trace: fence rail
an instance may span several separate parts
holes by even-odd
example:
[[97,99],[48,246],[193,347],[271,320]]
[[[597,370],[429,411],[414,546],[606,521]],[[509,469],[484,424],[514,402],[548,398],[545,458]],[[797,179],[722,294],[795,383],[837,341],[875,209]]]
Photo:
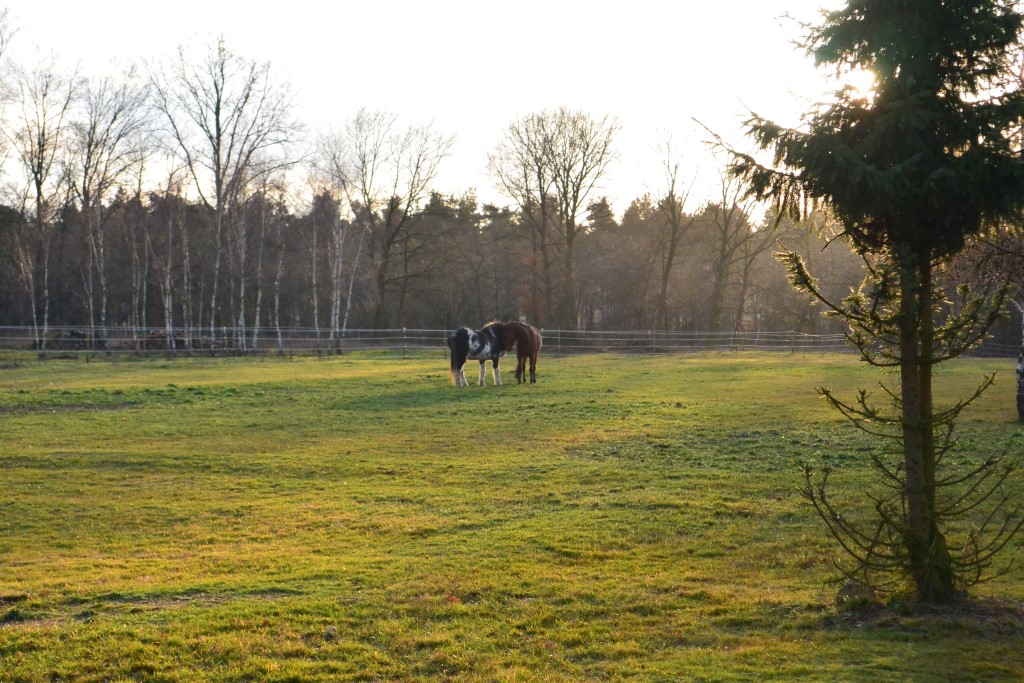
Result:
[[[142,330],[120,327],[109,327],[90,334],[80,328],[49,327],[44,334],[29,327],[0,327],[0,351],[35,351],[44,356],[83,356],[87,357],[125,355],[202,356],[265,355],[326,355],[368,350],[403,354],[430,350],[447,351],[445,343],[450,330],[434,329],[350,329],[338,338],[316,328],[257,328],[179,329],[151,328]],[[543,330],[545,355],[607,352],[622,353],[678,353],[710,351],[848,352],[850,348],[842,334],[810,334],[791,332],[687,332],[652,330],[630,331]],[[992,357],[1017,357],[1021,347],[987,341],[976,349],[973,355]]]

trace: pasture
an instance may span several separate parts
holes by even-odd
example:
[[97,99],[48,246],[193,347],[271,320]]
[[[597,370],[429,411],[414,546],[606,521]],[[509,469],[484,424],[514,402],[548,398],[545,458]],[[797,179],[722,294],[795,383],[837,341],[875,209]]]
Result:
[[[1024,569],[1019,562],[1006,576],[976,589],[971,604],[936,611],[894,601],[882,609],[837,611],[828,559],[832,546],[810,508],[798,494],[801,461],[836,465],[835,482],[851,500],[872,480],[864,453],[875,447],[817,398],[814,386],[873,387],[878,376],[847,355],[757,354],[541,357],[536,385],[454,389],[441,351],[405,360],[367,353],[324,360],[229,359],[85,363],[9,359],[0,370],[0,681],[578,681],[587,680],[700,681],[1006,681],[1024,677]],[[1015,420],[1012,360],[964,360],[939,371],[936,396],[965,395],[983,372],[998,368],[1002,378],[962,420],[963,454],[1024,445],[1024,430]],[[1017,538],[1003,557],[1021,556],[1024,539]]]

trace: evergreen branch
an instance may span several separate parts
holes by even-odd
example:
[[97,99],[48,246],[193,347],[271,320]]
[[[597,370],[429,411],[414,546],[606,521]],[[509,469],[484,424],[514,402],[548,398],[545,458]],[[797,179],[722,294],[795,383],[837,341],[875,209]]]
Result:
[[891,538],[883,538],[883,531],[892,526],[883,504],[875,505],[881,514],[882,519],[875,526],[872,534],[862,532],[844,518],[832,505],[825,492],[828,477],[831,472],[830,468],[824,468],[822,481],[817,487],[811,483],[812,467],[804,467],[806,485],[801,491],[801,495],[810,501],[819,516],[824,522],[829,533],[845,552],[861,567],[868,567],[882,572],[902,563],[898,553],[901,544]]
[[[936,507],[936,516],[940,518],[949,519],[963,518],[984,504],[991,495],[998,490],[1005,481],[1006,475],[999,477],[982,494],[977,493],[992,477],[994,473],[992,462],[988,460],[973,471],[961,477],[936,483],[936,488],[946,488],[971,481],[970,486],[962,493],[947,502],[940,508]],[[973,499],[968,505],[964,504]]]
[[969,397],[958,402],[954,405],[946,410],[934,413],[929,422],[934,425],[954,422],[959,416],[964,409],[972,404],[982,396],[984,392],[994,384],[997,372],[989,375],[984,375],[984,381],[974,391]]
[[892,482],[894,488],[901,491],[905,486],[905,477],[901,475],[903,465],[899,464],[894,470],[887,466],[878,454],[872,454],[870,457],[873,465],[878,471],[882,473],[884,477]]
[[993,535],[994,540],[978,552],[978,561],[986,563],[986,566],[990,566],[991,562],[1024,527],[1024,520],[1021,516],[1021,509],[1018,505],[1006,518],[999,531]]

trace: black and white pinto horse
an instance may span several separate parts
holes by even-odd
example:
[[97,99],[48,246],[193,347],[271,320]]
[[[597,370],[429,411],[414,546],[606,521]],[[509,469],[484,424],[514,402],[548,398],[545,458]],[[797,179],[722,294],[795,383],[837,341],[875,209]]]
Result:
[[480,364],[479,386],[485,385],[485,364],[489,359],[492,363],[494,383],[497,387],[502,384],[499,368],[499,358],[504,355],[501,338],[501,323],[490,323],[479,330],[475,331],[467,327],[458,328],[451,333],[448,339],[448,346],[451,351],[451,383],[458,387],[468,386],[464,371],[464,366],[468,359],[478,360]]

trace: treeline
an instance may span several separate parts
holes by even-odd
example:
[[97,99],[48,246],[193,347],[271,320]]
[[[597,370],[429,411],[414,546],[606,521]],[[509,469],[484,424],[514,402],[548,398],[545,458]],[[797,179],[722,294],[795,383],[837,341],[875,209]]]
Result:
[[[276,328],[316,328],[325,339],[339,339],[348,328],[447,328],[495,319],[522,319],[544,328],[823,331],[829,323],[789,286],[772,253],[780,242],[804,255],[831,294],[840,298],[861,280],[861,265],[824,218],[800,223],[760,215],[736,183],[722,174],[720,195],[695,207],[679,177],[681,163],[665,144],[663,190],[635,199],[618,217],[597,188],[615,157],[616,121],[562,108],[513,120],[487,160],[489,177],[510,201],[508,206],[481,205],[472,193],[453,197],[434,192],[433,183],[453,141],[430,126],[401,126],[393,113],[362,111],[332,130],[309,135],[295,115],[289,86],[273,79],[269,64],[244,59],[218,40],[201,51],[185,51],[143,73],[134,68],[97,81],[61,69],[54,58],[19,65],[3,57],[4,202],[0,209],[0,326],[32,326],[38,346],[45,346],[52,327],[73,327],[98,336],[112,326],[214,342],[227,335],[234,347],[247,348]],[[0,51],[12,36],[3,13],[0,17]]]
[[[218,250],[215,217],[208,207],[174,193],[118,194],[102,208],[102,253],[79,205],[65,205],[47,235],[48,280],[45,303],[37,300],[34,321],[27,284],[12,267],[1,271],[0,317],[6,325],[46,324],[53,326],[203,329],[249,328],[249,335],[283,327],[321,328],[325,337],[339,336],[346,327],[398,327],[445,328],[497,318],[531,320],[544,327],[561,326],[546,307],[547,298],[561,301],[564,273],[555,266],[551,282],[542,282],[537,250],[516,210],[477,205],[475,197],[430,196],[423,208],[410,214],[401,240],[388,254],[394,265],[385,271],[382,264],[384,234],[342,217],[338,199],[323,191],[302,212],[293,211],[285,187],[266,185],[231,208]],[[686,233],[676,247],[676,261],[663,284],[670,231],[662,209],[646,196],[633,202],[618,221],[603,201],[591,205],[578,246],[576,327],[585,329],[768,330],[820,331],[824,321],[790,288],[770,253],[777,239],[800,248],[840,293],[859,278],[859,263],[846,251],[822,248],[829,236],[784,222],[777,230],[767,221],[755,226],[739,207],[710,204],[686,218]],[[5,207],[0,216],[0,257],[6,265],[18,263],[16,247],[30,238],[36,226],[18,211]],[[215,312],[211,310],[215,276],[220,280]]]

